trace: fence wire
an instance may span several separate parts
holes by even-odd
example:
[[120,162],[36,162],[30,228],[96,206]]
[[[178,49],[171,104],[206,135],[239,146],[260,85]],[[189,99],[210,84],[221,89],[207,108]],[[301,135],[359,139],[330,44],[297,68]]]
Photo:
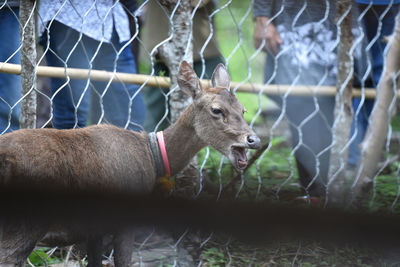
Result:
[[[33,68],[33,86],[22,92],[21,77],[6,69],[13,64],[21,64],[23,41],[21,37],[29,28],[20,19],[20,7],[25,1],[0,1],[0,73],[0,109],[0,132],[4,134],[18,130],[23,102],[35,92],[37,96],[36,127],[65,129],[105,123],[136,131],[160,131],[172,124],[171,113],[180,108],[170,104],[171,96],[178,88],[167,89],[168,83],[161,82],[172,72],[168,68],[176,58],[192,58],[194,68],[200,79],[211,79],[214,68],[220,63],[226,65],[231,77],[233,91],[246,108],[245,120],[262,140],[262,150],[247,152],[249,167],[240,172],[233,169],[228,159],[211,147],[201,150],[197,157],[199,174],[191,199],[205,199],[215,204],[225,200],[261,202],[326,208],[336,196],[344,207],[356,203],[358,183],[363,180],[365,165],[372,165],[367,156],[372,150],[379,158],[368,184],[369,191],[357,209],[397,214],[399,210],[400,184],[400,166],[399,162],[400,124],[396,112],[399,68],[389,70],[386,56],[392,46],[391,37],[395,31],[400,0],[383,1],[378,5],[373,1],[348,1],[348,6],[339,12],[339,4],[346,1],[312,0],[297,1],[285,0],[270,1],[266,0],[241,1],[235,0],[166,1],[48,0],[35,1],[30,16],[35,19],[36,50],[25,53],[38,53]],[[136,225],[133,231],[135,252],[131,258],[132,266],[290,266],[327,266],[351,263],[357,265],[399,264],[400,259],[376,254],[365,248],[347,246],[338,250],[322,242],[288,240],[260,246],[240,242],[226,233],[193,231],[189,228],[176,233],[151,225]],[[30,266],[84,266],[87,262],[85,240],[70,246],[50,248],[45,236],[26,262]],[[181,36],[173,31],[175,18],[187,2],[191,6],[189,34],[192,43],[183,44],[186,49],[174,58],[165,53],[164,46]],[[393,96],[385,105],[374,106],[375,88],[390,90]],[[350,27],[352,35],[345,52],[349,58],[348,63],[337,57],[339,46],[344,43],[343,34]],[[108,236],[104,242],[107,249],[101,262],[105,266],[113,266],[114,251]],[[147,74],[139,81],[129,82],[119,74]],[[62,67],[62,73],[55,75],[51,69],[43,75],[41,66]],[[372,120],[370,114],[376,114],[378,109],[390,115]],[[388,71],[392,83],[385,87],[382,77]],[[383,145],[368,150],[378,138],[383,139]],[[343,130],[349,136],[335,136],[335,127]],[[343,104],[347,93],[353,94],[350,104]],[[94,76],[97,70],[107,71],[109,76]],[[348,116],[349,120],[345,126],[339,116]],[[74,71],[75,67],[89,72]],[[341,69],[342,62],[348,68]],[[372,124],[384,120],[381,125]]]

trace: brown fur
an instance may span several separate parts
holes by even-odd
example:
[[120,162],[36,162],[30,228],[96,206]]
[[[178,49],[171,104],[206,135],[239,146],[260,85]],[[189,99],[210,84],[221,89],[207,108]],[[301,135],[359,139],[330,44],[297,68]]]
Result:
[[109,125],[97,125],[81,129],[67,130],[44,129],[30,130],[21,130],[0,136],[0,158],[2,159],[0,169],[0,185],[41,188],[45,186],[55,190],[78,190],[82,191],[89,190],[93,191],[100,190],[137,192],[149,192],[154,187],[155,179],[154,164],[148,142],[146,133],[138,133],[122,129]]

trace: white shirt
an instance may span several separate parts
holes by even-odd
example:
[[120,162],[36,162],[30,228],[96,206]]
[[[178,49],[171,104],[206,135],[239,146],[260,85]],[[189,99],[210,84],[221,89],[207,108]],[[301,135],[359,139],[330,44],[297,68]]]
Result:
[[79,32],[81,32],[85,35],[99,41],[110,42],[114,26],[121,42],[126,41],[130,39],[129,21],[126,13],[119,0],[40,0],[38,22],[38,26],[39,34],[42,35],[49,23],[55,20],[70,27]]

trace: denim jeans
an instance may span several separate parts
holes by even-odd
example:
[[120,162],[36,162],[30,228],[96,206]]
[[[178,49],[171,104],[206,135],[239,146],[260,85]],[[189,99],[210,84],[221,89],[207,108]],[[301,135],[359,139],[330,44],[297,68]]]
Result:
[[[382,24],[378,39],[375,41],[370,50],[372,69],[371,77],[364,82],[364,87],[376,87],[380,79],[383,70],[384,62],[384,50],[386,46],[386,42],[383,37],[392,34],[395,23],[395,18],[399,9],[400,4],[396,4],[391,7],[382,20]],[[363,140],[367,131],[369,122],[368,121],[374,104],[374,100],[368,99],[363,102],[361,107],[361,98],[353,98],[353,108],[355,113],[351,127],[351,138],[356,134],[355,138],[350,145],[348,161],[349,167],[355,167],[358,161],[359,155],[359,146]],[[368,10],[363,19],[364,29],[368,43],[372,41],[376,37],[379,26],[379,17],[386,11],[387,7],[386,5],[373,5],[371,9]],[[360,12],[363,12],[369,5],[359,4]]]
[[[115,82],[115,83],[102,82],[89,80],[61,79],[51,79],[51,90],[53,98],[53,123],[55,128],[64,129],[86,126],[90,116],[90,123],[95,124],[104,122],[133,130],[141,130],[145,116],[145,108],[141,93],[137,91],[140,86]],[[85,68],[128,73],[137,73],[134,57],[128,45],[121,51],[126,42],[120,43],[115,29],[110,43],[101,42],[88,37],[61,23],[54,21],[48,31],[43,34],[41,42],[45,50],[49,44],[49,51],[45,54],[48,66],[54,66],[74,68]]]
[[[0,73],[0,134],[19,129],[19,124],[20,104],[18,102],[21,98],[21,80],[19,75]],[[20,42],[18,17],[19,9],[17,8],[12,8],[12,12],[9,8],[4,8],[0,10],[0,34],[1,38],[0,45],[0,61],[9,63],[20,64],[20,51],[16,52],[20,46]]]
[[[331,96],[320,96],[316,97],[304,96],[290,96],[286,97],[273,95],[268,97],[273,100],[282,108],[289,123],[291,135],[291,144],[295,152],[294,154],[299,177],[300,184],[306,189],[311,196],[324,196],[326,193],[326,185],[328,182],[328,176],[330,157],[330,150],[328,149],[332,142],[332,133],[331,129],[334,119],[335,98]],[[315,113],[317,109],[316,104],[318,102],[318,112]]]

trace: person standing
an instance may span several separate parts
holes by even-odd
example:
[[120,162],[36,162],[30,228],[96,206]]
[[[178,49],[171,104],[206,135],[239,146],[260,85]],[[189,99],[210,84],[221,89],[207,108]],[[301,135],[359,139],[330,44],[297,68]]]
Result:
[[[66,67],[65,71],[68,76],[68,68],[79,68],[131,73],[137,73],[134,57],[130,48],[130,38],[129,21],[122,2],[125,4],[125,8],[133,9],[131,4],[127,5],[128,1],[115,2],[111,1],[80,1],[76,0],[64,1],[41,0],[39,4],[39,13],[38,20],[40,41],[45,51],[48,66]],[[103,82],[87,80],[75,80],[68,77],[66,79],[51,79],[51,89],[53,101],[53,123],[55,128],[62,129],[87,126],[89,118],[91,123],[107,122],[124,128],[141,131],[145,116],[145,108],[142,97],[137,85],[118,83]]]
[[[336,85],[337,70],[336,65],[337,57],[335,49],[336,44],[335,5],[334,1],[325,1],[313,0],[305,1],[255,0],[253,5],[255,22],[254,41],[255,48],[267,53],[264,82],[268,84],[297,85],[308,85],[312,86],[325,85]],[[289,122],[292,138],[291,142],[294,152],[300,183],[308,195],[316,197],[324,196],[328,177],[330,151],[329,147],[332,141],[332,133],[331,129],[334,117],[335,96],[319,96],[315,94],[308,96],[293,95],[289,91],[286,95],[270,96],[281,107],[281,111]]]

